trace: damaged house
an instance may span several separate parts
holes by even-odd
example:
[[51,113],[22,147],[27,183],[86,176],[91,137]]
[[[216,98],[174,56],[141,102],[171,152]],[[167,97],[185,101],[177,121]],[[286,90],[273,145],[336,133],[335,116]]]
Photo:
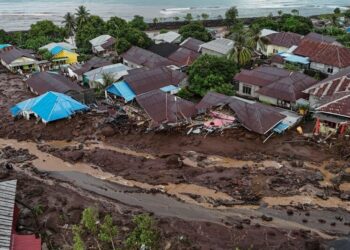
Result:
[[196,115],[196,111],[195,104],[191,102],[170,94],[164,92],[160,90],[154,90],[138,96],[136,98],[137,102],[149,117],[151,120],[151,127],[156,127],[165,124],[171,125],[191,121],[191,118]]
[[92,52],[97,55],[106,56],[110,55],[111,53],[115,51],[115,49],[116,39],[113,37],[109,35],[101,35],[89,41],[92,47]]
[[8,46],[1,49],[0,50],[0,61],[2,65],[12,72],[19,72],[24,73],[29,72],[29,73],[40,70],[38,65],[40,62],[31,54],[24,50],[17,48],[13,46]]
[[95,57],[92,58],[83,64],[79,63],[73,64],[68,66],[67,68],[68,76],[73,79],[82,82],[83,80],[83,74],[89,71],[106,66],[110,65],[113,63],[111,61],[105,58]]
[[234,79],[239,85],[237,93],[238,95],[258,99],[262,102],[281,107],[290,109],[294,109],[299,105],[307,105],[308,95],[303,92],[306,88],[316,85],[317,80],[302,73],[298,72],[294,72],[279,68],[268,66],[261,66],[252,70],[243,70],[234,77]]
[[303,36],[296,33],[288,32],[270,32],[272,33],[267,33],[268,35],[260,37],[260,38],[257,44],[257,51],[261,53],[266,56],[271,56],[271,55],[283,52],[287,52],[288,50],[294,46],[298,46]]

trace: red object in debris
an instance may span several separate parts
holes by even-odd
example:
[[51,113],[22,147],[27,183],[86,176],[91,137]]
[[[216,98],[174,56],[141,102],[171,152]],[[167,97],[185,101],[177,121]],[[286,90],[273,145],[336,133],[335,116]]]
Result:
[[316,122],[314,130],[314,134],[319,134],[320,130],[320,119],[317,119]]
[[24,235],[12,234],[12,245],[11,250],[41,250],[41,240],[40,238],[36,238],[35,235]]

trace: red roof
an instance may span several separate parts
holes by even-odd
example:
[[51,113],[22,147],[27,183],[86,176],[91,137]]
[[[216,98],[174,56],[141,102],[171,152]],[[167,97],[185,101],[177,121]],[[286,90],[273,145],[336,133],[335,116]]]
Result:
[[326,113],[331,114],[333,114],[350,118],[350,94],[347,95],[342,97],[335,100],[329,102],[323,105],[316,109],[317,111]]
[[274,33],[266,36],[265,38],[267,38],[269,44],[270,44],[287,48],[289,48],[295,45],[298,45],[300,42],[302,38],[302,35],[296,33],[288,32],[281,32],[277,33]]
[[297,49],[293,51],[293,54],[302,56],[309,57],[310,61],[327,65],[343,68],[350,66],[350,49],[340,46],[322,42],[317,42],[306,39],[301,42]]
[[168,57],[168,59],[172,60],[176,65],[180,67],[185,66],[191,65],[200,55],[200,53],[184,48],[180,48],[177,50]]
[[41,240],[40,238],[36,238],[35,235],[24,235],[12,234],[12,240],[13,244],[12,245],[11,250],[41,250]]
[[306,89],[304,92],[314,96],[320,97],[331,96],[341,93],[348,92],[350,91],[350,67],[347,68],[342,70],[336,74],[329,77],[315,85],[310,88]]

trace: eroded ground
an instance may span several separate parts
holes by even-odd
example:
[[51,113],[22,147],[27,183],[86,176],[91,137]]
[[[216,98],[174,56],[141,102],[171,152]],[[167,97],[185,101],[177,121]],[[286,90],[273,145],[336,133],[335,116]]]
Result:
[[[70,224],[77,223],[78,214],[87,206],[97,206],[102,213],[111,213],[122,231],[121,237],[130,230],[130,216],[142,212],[152,212],[161,230],[163,249],[231,249],[237,247],[244,249],[318,249],[334,239],[348,235],[350,228],[350,165],[347,159],[347,147],[335,142],[328,144],[306,139],[292,130],[283,136],[273,137],[264,145],[263,139],[240,128],[225,131],[221,134],[186,136],[187,129],[145,133],[144,128],[136,126],[132,121],[120,126],[108,125],[105,121],[108,114],[101,112],[93,112],[47,125],[21,119],[16,121],[9,115],[9,106],[32,96],[26,89],[20,78],[14,75],[0,74],[0,111],[2,115],[0,126],[0,153],[3,179],[18,178],[20,184],[18,188],[19,197],[29,206],[33,207],[40,203],[45,206],[45,213],[38,218],[40,232],[45,232],[47,245],[63,247],[71,244]],[[25,210],[21,222],[24,226],[37,227]],[[14,170],[5,170],[10,163]],[[305,130],[311,125],[304,124]]]

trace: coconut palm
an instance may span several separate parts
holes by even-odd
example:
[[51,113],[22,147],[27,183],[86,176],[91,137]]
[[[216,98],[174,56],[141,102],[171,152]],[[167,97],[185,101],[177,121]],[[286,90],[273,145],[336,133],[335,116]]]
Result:
[[246,65],[251,61],[252,57],[252,49],[249,44],[248,38],[244,32],[240,32],[235,35],[235,42],[234,47],[231,52],[229,58],[235,61],[238,65],[242,66]]
[[65,29],[66,29],[69,36],[73,35],[76,28],[76,20],[74,14],[73,14],[69,12],[65,14],[64,19],[62,23],[65,25]]
[[82,5],[80,6],[76,9],[76,17],[77,25],[80,26],[85,23],[90,15],[89,11],[87,10],[85,6]]

